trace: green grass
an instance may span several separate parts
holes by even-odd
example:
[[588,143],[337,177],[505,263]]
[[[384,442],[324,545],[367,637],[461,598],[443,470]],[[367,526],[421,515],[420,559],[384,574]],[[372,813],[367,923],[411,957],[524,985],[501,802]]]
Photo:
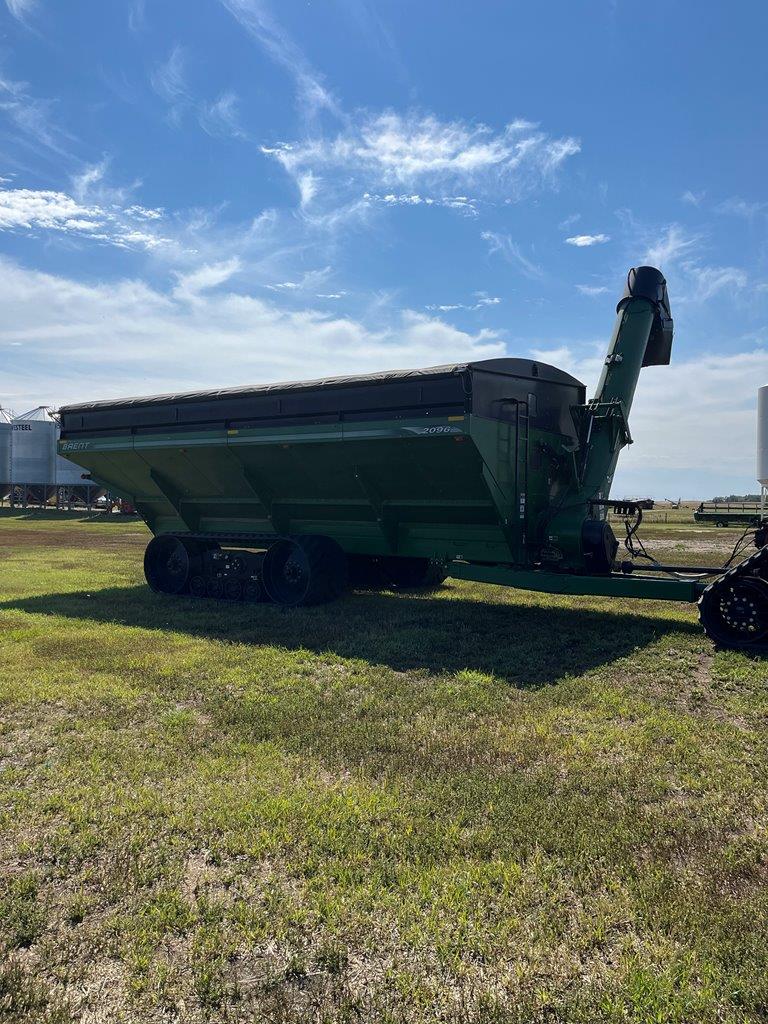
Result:
[[[134,522],[29,517],[1,518],[0,681],[0,1020],[60,1024],[72,1021],[484,1022],[758,1022],[768,1017],[767,927],[768,665],[731,652],[713,652],[688,606],[541,595],[452,582],[434,596],[356,594],[325,608],[289,611],[158,598],[141,583],[144,527]],[[674,524],[652,524],[647,541],[695,560],[721,558],[738,534]]]

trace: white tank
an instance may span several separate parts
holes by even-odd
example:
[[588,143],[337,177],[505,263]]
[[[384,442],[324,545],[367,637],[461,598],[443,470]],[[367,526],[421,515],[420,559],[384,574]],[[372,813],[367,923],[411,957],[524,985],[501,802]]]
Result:
[[757,441],[757,480],[764,487],[768,487],[768,385],[759,388],[758,392]]
[[0,500],[4,500],[10,491],[11,478],[12,440],[13,436],[12,425],[12,414],[7,410],[0,408]]
[[41,406],[13,419],[12,425],[12,483],[16,485],[39,485],[56,486],[56,448],[59,430],[59,426],[49,407]]

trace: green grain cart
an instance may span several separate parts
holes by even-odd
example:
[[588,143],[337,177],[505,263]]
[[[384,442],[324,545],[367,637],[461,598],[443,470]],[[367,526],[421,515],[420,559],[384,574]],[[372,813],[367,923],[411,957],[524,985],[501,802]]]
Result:
[[338,598],[348,584],[412,589],[434,586],[447,576],[545,592],[698,601],[705,630],[718,644],[758,649],[768,641],[768,549],[761,548],[731,571],[649,564],[640,572],[632,560],[616,563],[618,544],[607,518],[608,510],[626,516],[629,552],[642,511],[638,503],[611,501],[609,494],[618,455],[631,440],[628,418],[641,367],[670,362],[672,323],[665,281],[658,269],[643,267],[630,271],[594,399],[586,400],[585,385],[564,371],[531,359],[505,358],[427,368],[311,381],[68,405],[61,410],[60,453],[85,468],[92,479],[134,505],[154,535],[144,555],[145,574],[151,589],[162,593],[234,600],[269,600],[288,606],[314,604]]

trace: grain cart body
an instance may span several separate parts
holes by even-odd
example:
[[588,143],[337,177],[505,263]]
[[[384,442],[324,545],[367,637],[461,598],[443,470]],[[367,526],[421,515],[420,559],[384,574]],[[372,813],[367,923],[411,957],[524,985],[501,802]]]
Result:
[[585,386],[566,372],[533,360],[506,358],[422,369],[304,382],[87,404],[62,409],[62,453],[87,469],[94,479],[133,503],[155,534],[196,534],[231,542],[248,538],[264,543],[279,535],[321,535],[334,539],[347,553],[523,563],[530,561],[538,542],[537,523],[569,484],[568,451],[578,443],[572,409],[585,403]]

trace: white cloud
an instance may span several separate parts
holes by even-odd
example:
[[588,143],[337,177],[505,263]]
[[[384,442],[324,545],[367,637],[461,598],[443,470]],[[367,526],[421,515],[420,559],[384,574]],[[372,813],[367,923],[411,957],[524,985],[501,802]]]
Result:
[[67,278],[26,270],[7,259],[0,263],[0,304],[4,312],[0,332],[0,355],[4,368],[0,402],[19,409],[46,401],[54,404],[102,397],[204,387],[209,388],[410,366],[414,367],[504,355],[504,345],[492,331],[464,332],[436,318],[407,310],[377,331],[356,320],[307,309],[287,310],[274,303],[220,287],[232,266],[203,268],[179,282],[184,292],[164,293],[140,281],[125,279],[89,287]]
[[581,219],[581,213],[573,213],[558,223],[558,228],[561,230],[565,230],[571,227]]
[[47,190],[13,189],[0,189],[0,231],[34,232],[51,231],[124,248],[154,249],[170,244],[170,239],[137,227],[135,220],[155,219],[160,212],[134,206],[124,210],[79,202],[65,193]]
[[764,202],[750,202],[740,197],[731,197],[718,204],[715,208],[716,212],[722,214],[728,214],[741,217],[750,220],[754,218],[760,212],[768,208],[768,204]]
[[383,195],[367,192],[362,196],[366,202],[379,203],[389,207],[400,206],[418,206],[450,208],[459,210],[471,216],[476,216],[478,212],[477,207],[478,200],[465,196],[423,196],[417,193],[413,194],[402,194],[388,193]]
[[307,271],[300,279],[269,283],[264,286],[270,291],[286,293],[316,293],[316,289],[326,281],[332,273],[332,267],[328,266],[319,269]]
[[299,176],[297,180],[300,196],[300,205],[302,209],[308,207],[318,191],[319,187],[319,180],[311,170]]
[[728,266],[724,267],[703,266],[692,264],[686,268],[693,285],[693,293],[687,295],[687,300],[705,301],[713,297],[723,290],[734,292],[746,287],[748,280],[746,272],[738,268]]
[[610,236],[601,233],[599,234],[582,234],[569,237],[565,239],[566,243],[576,247],[590,247],[599,244],[607,243],[610,239]]
[[459,310],[476,311],[499,304],[502,302],[501,297],[489,296],[484,292],[475,292],[475,302],[467,303],[431,304],[424,308],[431,311],[446,312]]
[[202,292],[206,292],[223,284],[229,280],[242,269],[241,261],[236,257],[231,259],[214,264],[206,264],[187,274],[177,274],[178,283],[173,292],[174,298],[196,301]]
[[98,163],[93,165],[87,165],[80,173],[73,176],[72,181],[72,186],[74,195],[79,201],[83,201],[89,194],[94,186],[103,180],[109,162],[105,159]]
[[128,23],[130,31],[138,33],[144,29],[146,19],[145,0],[132,0],[129,7],[128,16]]
[[489,231],[483,231],[480,237],[488,243],[490,255],[499,254],[510,263],[517,266],[526,277],[533,280],[541,279],[544,275],[542,268],[526,257],[521,250],[519,245],[507,235]]
[[10,13],[17,19],[21,21],[25,21],[27,17],[31,14],[37,5],[37,0],[6,0],[6,5]]
[[609,288],[605,286],[601,286],[577,284],[576,289],[582,294],[586,296],[593,297],[608,293],[609,292]]
[[184,48],[177,43],[171,50],[167,59],[156,67],[150,75],[151,84],[157,93],[170,104],[176,103],[180,100],[188,98],[188,89],[185,72],[186,56]]
[[211,136],[231,136],[239,138],[245,137],[240,127],[237,109],[238,103],[238,96],[230,91],[222,93],[213,103],[203,103],[199,110],[199,120],[202,128]]
[[691,253],[699,244],[701,240],[699,236],[688,236],[678,224],[672,224],[663,230],[661,234],[649,243],[641,260],[643,264],[655,266],[663,270]]
[[[334,137],[314,136],[301,141],[263,148],[263,152],[275,158],[296,179],[310,170],[331,169],[366,188],[380,190],[388,185],[410,188],[410,192],[390,191],[390,202],[406,203],[414,196],[413,205],[423,201],[413,185],[444,189],[470,183],[486,194],[514,193],[518,197],[537,187],[554,182],[557,173],[567,158],[579,151],[579,143],[573,138],[554,139],[529,122],[516,120],[497,132],[484,124],[461,121],[443,122],[431,115],[389,113],[363,116]],[[471,201],[459,195],[454,198],[463,206]]]
[[171,122],[176,125],[180,122],[184,109],[192,102],[186,78],[186,50],[177,43],[171,50],[167,60],[156,66],[150,75],[150,83],[157,94],[167,103],[169,108],[168,117]]
[[148,220],[152,221],[162,219],[165,214],[164,208],[148,208],[138,204],[133,204],[126,208],[124,212],[129,216],[139,219]]
[[0,110],[19,133],[16,140],[19,144],[40,152],[50,151],[60,157],[69,158],[68,147],[73,137],[54,124],[51,118],[52,101],[31,96],[27,82],[12,81],[0,72]]
[[681,197],[681,202],[698,207],[703,201],[706,195],[704,191],[695,192],[691,190],[686,190]]
[[285,69],[294,80],[298,100],[303,114],[310,119],[323,110],[342,117],[338,103],[323,82],[322,77],[311,65],[303,53],[289,35],[271,16],[262,0],[221,0],[222,4],[248,33],[259,43],[272,60]]

